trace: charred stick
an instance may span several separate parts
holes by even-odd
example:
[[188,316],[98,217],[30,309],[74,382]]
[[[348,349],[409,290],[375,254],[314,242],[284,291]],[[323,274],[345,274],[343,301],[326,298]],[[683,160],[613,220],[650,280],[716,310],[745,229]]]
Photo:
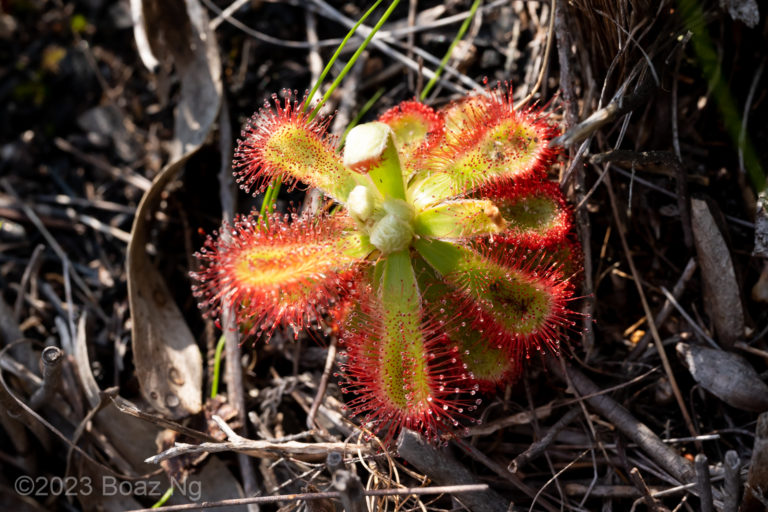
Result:
[[725,454],[724,467],[725,482],[723,490],[723,502],[724,500],[723,512],[737,512],[739,504],[740,488],[740,478],[739,471],[741,463],[739,456],[735,450],[730,450]]
[[[443,485],[462,484],[473,484],[478,483],[474,475],[445,451],[437,449],[426,441],[418,434],[404,428],[397,440],[397,448],[399,455],[423,473],[439,484]],[[477,512],[507,512],[508,504],[506,500],[494,491],[489,490],[483,493],[468,493],[461,496],[460,501],[470,510]]]
[[49,346],[44,349],[41,355],[41,362],[43,378],[43,383],[32,396],[30,399],[30,408],[34,410],[38,409],[45,403],[51,400],[61,386],[61,376],[63,357],[64,353],[59,347]]
[[695,466],[698,492],[699,490],[700,508],[701,512],[713,512],[713,501],[712,490],[709,471],[708,461],[707,457],[702,453],[698,453],[695,458]]
[[515,458],[508,466],[508,470],[514,473],[518,472],[522,467],[526,465],[532,460],[541,455],[549,446],[563,429],[577,418],[581,413],[580,408],[574,408],[570,410],[552,426],[544,437],[534,443],[526,450]]
[[347,470],[341,469],[334,472],[333,477],[333,486],[340,494],[340,498],[345,512],[367,512],[368,508],[365,500],[364,489],[358,476]]
[[633,467],[629,474],[631,479],[635,485],[640,491],[643,499],[649,511],[657,512],[661,512],[661,508],[656,500],[652,495],[649,489],[641,475],[637,467]]
[[565,382],[570,382],[578,393],[590,407],[606,419],[610,421],[625,435],[637,444],[647,455],[681,483],[689,483],[695,481],[695,473],[691,464],[660,440],[658,436],[616,401],[602,393],[602,389],[581,372],[567,365],[567,378],[558,361],[552,361],[548,366],[549,370]]

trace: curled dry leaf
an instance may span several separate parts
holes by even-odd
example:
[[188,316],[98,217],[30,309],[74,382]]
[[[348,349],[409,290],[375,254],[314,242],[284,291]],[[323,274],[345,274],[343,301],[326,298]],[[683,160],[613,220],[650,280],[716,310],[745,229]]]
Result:
[[760,412],[768,410],[768,386],[761,380],[752,366],[743,358],[736,354],[701,346],[678,343],[676,349],[678,355],[698,384],[711,393],[729,405],[743,410]]
[[89,358],[86,333],[86,321],[87,316],[85,311],[81,316],[78,322],[74,344],[72,347],[66,346],[62,347],[72,356],[80,385],[90,408],[94,408],[98,406],[101,400],[100,395],[100,389],[93,375]]
[[146,254],[148,226],[162,192],[168,183],[176,177],[188,157],[194,153],[205,140],[217,116],[221,100],[220,60],[213,33],[209,30],[207,17],[197,0],[159,2],[155,0],[142,0],[141,5],[153,53],[165,52],[160,57],[174,61],[181,84],[181,97],[175,113],[175,137],[171,160],[157,177],[140,202],[132,228],[127,257],[128,287],[132,319],[132,342],[136,371],[143,395],[160,413],[172,418],[179,418],[201,410],[202,358],[198,347],[163,279]]
[[[152,453],[158,427],[134,417],[129,417],[107,402],[106,407],[101,407],[93,417],[93,431],[98,433],[108,440],[109,454],[113,467],[126,474],[151,474],[155,468],[142,460],[147,453]],[[84,312],[78,321],[76,335],[72,341],[62,337],[63,348],[72,357],[76,377],[85,397],[89,409],[99,408],[102,401],[102,393],[93,375],[88,352],[88,342],[86,332],[86,316]],[[101,492],[97,493],[78,493],[77,497],[83,510],[130,510],[142,506],[131,497],[117,493]],[[81,476],[90,478],[92,482],[103,482],[104,472],[93,464],[83,464]],[[171,483],[161,475],[154,475],[146,480],[147,485],[156,485],[165,489]]]
[[693,234],[704,285],[704,300],[721,344],[728,347],[744,335],[744,314],[740,289],[729,250],[708,203],[699,199],[693,199],[691,204]]

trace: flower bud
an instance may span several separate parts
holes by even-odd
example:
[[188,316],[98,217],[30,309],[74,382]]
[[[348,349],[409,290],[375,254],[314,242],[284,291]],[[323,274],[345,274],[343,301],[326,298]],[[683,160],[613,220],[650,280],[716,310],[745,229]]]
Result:
[[357,220],[364,222],[372,216],[375,204],[375,198],[373,193],[370,188],[363,185],[357,185],[350,193],[347,200],[347,207],[351,216]]
[[413,236],[413,231],[410,224],[396,214],[389,213],[376,223],[370,234],[370,243],[385,254],[389,254],[407,248],[411,241]]
[[378,122],[373,122],[356,126],[350,130],[347,136],[344,151],[344,165],[351,169],[365,171],[374,163],[381,158],[392,136],[392,130],[388,125]]

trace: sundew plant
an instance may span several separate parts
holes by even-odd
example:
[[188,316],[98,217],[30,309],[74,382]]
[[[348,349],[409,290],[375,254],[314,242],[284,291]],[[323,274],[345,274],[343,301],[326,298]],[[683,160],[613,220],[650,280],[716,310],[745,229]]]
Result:
[[574,294],[573,276],[579,272],[576,243],[570,236],[572,216],[557,185],[547,180],[547,173],[557,156],[549,144],[557,130],[542,111],[513,108],[510,94],[503,87],[466,97],[438,111],[416,101],[406,101],[384,113],[377,121],[351,128],[340,152],[335,139],[327,134],[328,119],[310,117],[293,94],[266,104],[245,127],[234,158],[234,172],[243,189],[261,193],[275,178],[292,187],[299,184],[320,189],[333,205],[314,217],[296,213],[241,216],[210,237],[197,255],[202,269],[194,273],[194,291],[204,309],[215,316],[221,308],[232,308],[244,333],[269,337],[278,326],[287,326],[297,333],[324,318],[339,324],[341,382],[350,414],[361,418],[373,432],[385,431],[390,438],[405,426],[434,438],[473,418],[480,394],[518,377],[525,361],[534,352],[556,352],[574,318],[568,305]]

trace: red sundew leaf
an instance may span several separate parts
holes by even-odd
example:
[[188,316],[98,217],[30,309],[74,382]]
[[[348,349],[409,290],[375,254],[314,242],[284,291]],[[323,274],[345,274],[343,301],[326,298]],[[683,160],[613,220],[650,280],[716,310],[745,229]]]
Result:
[[292,187],[301,182],[320,189],[342,204],[356,183],[353,174],[343,166],[341,158],[335,151],[335,143],[326,133],[330,119],[316,118],[310,121],[308,113],[304,112],[304,101],[296,102],[289,91],[283,103],[273,94],[274,108],[267,102],[250,120],[243,130],[234,155],[233,167],[237,180],[246,191],[254,190],[261,193],[273,179],[278,178]]
[[501,184],[486,192],[484,197],[493,201],[498,209],[498,216],[505,227],[496,236],[503,240],[509,240],[533,248],[542,249],[561,245],[572,228],[572,213],[556,183],[536,180],[534,181],[508,182]]
[[499,91],[495,91],[487,98],[476,99],[461,122],[455,121],[448,123],[444,139],[438,144],[431,145],[415,165],[420,171],[414,180],[413,194],[417,203],[427,205],[475,191],[488,189],[505,182],[545,178],[547,168],[552,164],[558,153],[548,143],[558,132],[541,113],[533,110],[515,110],[511,103],[511,98]]
[[444,123],[441,115],[422,103],[415,101],[405,101],[392,108],[380,116],[378,120],[390,126],[394,133],[396,145],[402,161],[407,168],[411,157],[416,153],[423,150],[443,136]]
[[[447,338],[449,344],[457,347],[463,366],[477,384],[481,392],[491,392],[497,390],[502,385],[513,382],[520,376],[523,368],[520,354],[506,346],[499,347],[494,340],[484,335],[482,329],[475,329],[475,324],[479,323],[484,327],[491,324],[493,320],[490,316],[479,311],[474,304],[467,304],[466,298],[458,291],[448,286],[422,258],[416,257],[414,265],[417,271],[425,302],[425,308]],[[484,322],[477,322],[479,316],[484,317]]]
[[547,244],[538,243],[531,237],[523,237],[519,238],[509,233],[502,238],[497,237],[489,244],[490,240],[482,240],[472,245],[482,250],[490,245],[498,246],[504,246],[521,254],[526,254],[528,265],[533,267],[542,266],[556,267],[558,272],[564,279],[568,279],[575,290],[583,277],[583,254],[581,245],[570,232],[562,240],[546,240]]
[[346,404],[353,416],[360,416],[364,422],[373,422],[372,431],[377,432],[387,429],[386,440],[392,440],[402,428],[415,429],[434,439],[453,426],[458,425],[458,418],[464,418],[464,412],[474,410],[477,386],[463,369],[457,355],[458,349],[445,344],[441,329],[424,315],[420,302],[419,290],[407,251],[401,251],[380,262],[374,275],[381,276],[380,286],[360,294],[357,306],[348,318],[341,341],[346,350],[346,360],[342,365],[343,380],[342,391],[356,396]]
[[449,104],[440,111],[444,119],[445,133],[445,140],[450,143],[457,142],[461,133],[467,130],[472,130],[487,112],[489,107],[494,102],[487,95],[481,94],[474,94]]
[[553,248],[563,245],[572,227],[572,213],[556,183],[537,180],[522,182],[506,182],[486,191],[481,198],[467,198],[447,200],[421,210],[416,216],[414,222],[414,231],[418,236],[445,240],[472,241],[488,237],[537,250]]
[[468,239],[500,233],[504,227],[504,222],[499,213],[498,207],[489,199],[457,199],[443,202],[437,205],[424,209],[414,218],[414,231],[418,236],[442,239]]
[[289,223],[287,218],[275,215],[269,218],[269,229],[258,225],[254,216],[237,218],[232,227],[224,226],[222,234],[209,237],[201,251],[196,255],[203,268],[190,274],[196,282],[193,290],[202,307],[216,315],[222,303],[234,305],[239,326],[249,326],[249,334],[263,332],[269,335],[280,323],[292,326],[295,332],[303,328],[307,323],[325,312],[353,289],[361,277],[361,268],[366,264],[365,258],[372,250],[365,238],[350,230],[354,223],[347,217],[298,218]]
[[572,314],[567,305],[573,294],[573,287],[569,279],[563,277],[556,264],[549,263],[503,244],[494,243],[478,249],[457,246],[450,243],[434,240],[417,240],[413,245],[425,259],[463,299],[455,304],[456,311],[463,311],[472,322],[472,327],[488,337],[493,347],[509,346],[520,354],[528,355],[531,349],[539,350],[545,348],[554,351],[558,350],[562,336],[562,329],[573,327]]
[[[468,312],[458,325],[447,332],[448,339],[459,348],[459,354],[465,366],[482,392],[492,392],[497,390],[502,386],[516,381],[522,374],[524,360],[516,346],[507,342],[500,346],[495,338],[484,335],[484,330],[494,323],[494,319],[489,315],[468,305]],[[466,303],[466,299],[459,294],[453,294],[447,297],[453,305]]]

